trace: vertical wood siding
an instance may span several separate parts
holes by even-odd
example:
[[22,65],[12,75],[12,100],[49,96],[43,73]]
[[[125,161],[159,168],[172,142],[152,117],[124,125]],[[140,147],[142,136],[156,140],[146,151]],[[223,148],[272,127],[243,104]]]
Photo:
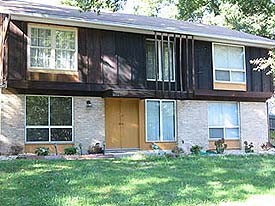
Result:
[[[92,29],[82,28],[78,28],[78,72],[62,74],[31,72],[27,72],[27,22],[12,21],[10,25],[8,44],[9,44],[9,59],[8,63],[9,73],[8,79],[13,80],[24,80],[68,82],[82,83],[93,90],[93,84],[110,85],[114,85],[123,88],[128,88],[150,90],[155,90],[156,88],[172,91],[181,91],[182,86],[182,93],[188,89],[192,92],[194,78],[196,90],[213,91],[213,74],[212,51],[212,43],[204,41],[194,41],[194,60],[192,57],[192,39],[186,40],[186,36],[182,36],[182,42],[178,36],[175,42],[176,59],[175,62],[175,70],[176,83],[159,82],[149,81],[146,80],[146,38],[153,38],[155,37],[131,33]],[[265,71],[259,72],[253,70],[253,65],[250,64],[250,60],[267,55],[267,50],[262,48],[246,47],[247,92],[273,92],[272,79],[271,75],[267,76]],[[194,67],[195,75],[193,79],[193,61],[195,63]],[[167,37],[165,33],[164,37],[165,41]],[[181,59],[180,56],[180,49],[181,51]]]

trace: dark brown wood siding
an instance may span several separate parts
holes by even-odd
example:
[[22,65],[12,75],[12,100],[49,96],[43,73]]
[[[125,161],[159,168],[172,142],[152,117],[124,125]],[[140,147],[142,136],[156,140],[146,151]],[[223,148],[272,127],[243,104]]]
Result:
[[212,52],[212,44],[211,42],[201,41],[195,41],[195,73],[196,89],[213,90],[213,79]]
[[[146,80],[146,38],[151,37],[140,34],[84,28],[78,28],[78,72],[57,73],[33,72],[27,71],[27,22],[12,21],[10,26],[8,44],[9,42],[9,55],[8,62],[10,86],[25,92],[29,90],[36,92],[44,88],[55,93],[66,91],[66,94],[72,93],[103,96],[107,94],[129,97],[154,98],[194,98],[201,99],[201,95],[205,98],[228,98],[234,100],[238,97],[243,98],[247,97],[263,99],[269,97],[273,89],[271,76],[267,76],[265,71],[258,72],[253,70],[249,60],[256,58],[268,55],[266,49],[250,47],[246,47],[247,87],[247,92],[224,91],[213,91],[212,43],[204,41],[194,41],[194,49],[191,39],[187,40],[186,36],[182,36],[181,46],[181,68],[180,66],[180,42],[178,36],[176,40],[176,66],[176,83],[171,82],[170,85],[166,82],[150,82]],[[195,79],[195,96],[193,92],[193,63],[194,61]],[[180,80],[182,80],[182,91],[181,88]],[[183,70],[180,74],[180,68]],[[159,91],[155,91],[157,87]]]
[[[213,73],[212,50],[212,43],[204,41],[195,41],[195,60],[196,82],[196,89],[202,90],[206,90],[213,91]],[[272,86],[273,88],[272,81],[272,75],[266,75],[267,71],[256,71],[252,68],[256,67],[250,63],[250,60],[256,59],[262,57],[266,57],[268,53],[267,49],[252,47],[245,47],[246,70],[247,88],[247,92],[273,92]]]
[[8,75],[8,79],[22,80],[26,79],[27,57],[27,37],[26,33],[27,29],[27,24],[26,22],[18,21],[11,21],[10,23],[9,30],[8,43],[9,47],[8,51],[8,67],[9,71]]

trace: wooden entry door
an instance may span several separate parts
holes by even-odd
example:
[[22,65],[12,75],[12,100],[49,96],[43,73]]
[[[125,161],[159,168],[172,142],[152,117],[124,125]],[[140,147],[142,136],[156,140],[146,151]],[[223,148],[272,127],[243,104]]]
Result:
[[139,100],[135,99],[105,99],[105,115],[106,121],[105,119],[106,133],[106,148],[109,149],[133,148],[139,148]]

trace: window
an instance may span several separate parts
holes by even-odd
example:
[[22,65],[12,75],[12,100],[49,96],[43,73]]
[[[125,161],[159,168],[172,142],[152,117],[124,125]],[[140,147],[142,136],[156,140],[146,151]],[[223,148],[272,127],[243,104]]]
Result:
[[239,108],[237,103],[209,103],[208,106],[208,116],[209,134],[209,138],[212,139],[218,138],[233,139],[239,139],[240,137],[239,115]]
[[163,100],[147,100],[146,103],[146,140],[151,142],[170,141],[175,141],[175,101]]
[[[170,81],[175,81],[175,74],[174,61],[175,63],[174,54],[174,47],[172,41],[170,44],[170,53],[168,51],[168,42],[166,41],[163,42],[163,55],[161,55],[161,42],[159,39],[157,42],[158,67],[158,81],[162,81],[162,59],[163,61],[164,81],[169,81],[169,69],[170,71]],[[155,52],[155,41],[153,40],[147,40],[146,43],[146,60],[147,76],[147,80],[151,80],[153,81],[156,79],[155,76],[156,61]],[[168,58],[170,62],[170,69],[169,67]],[[169,53],[169,57],[168,54],[168,52]]]
[[69,29],[58,27],[43,26],[33,25],[29,25],[28,30],[29,41],[28,48],[28,69],[42,69],[65,70],[77,70],[77,34],[76,29]]
[[26,99],[26,142],[60,142],[72,141],[73,132],[72,109],[72,97],[58,97],[36,96],[27,96]]
[[214,79],[216,82],[220,82],[241,83],[245,83],[246,81],[245,60],[245,54],[244,47],[240,46],[233,46],[221,44],[213,44],[213,55],[214,75]]

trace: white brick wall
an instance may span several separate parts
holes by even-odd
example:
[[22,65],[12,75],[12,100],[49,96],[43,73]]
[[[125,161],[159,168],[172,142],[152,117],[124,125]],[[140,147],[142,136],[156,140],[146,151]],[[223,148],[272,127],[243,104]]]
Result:
[[[75,142],[77,146],[80,142],[83,147],[83,152],[87,152],[88,147],[98,142],[102,145],[103,141],[105,141],[105,118],[104,99],[97,97],[74,97],[74,112]],[[88,99],[91,103],[91,107],[86,107],[86,102]]]
[[11,92],[3,89],[1,96],[0,94],[1,109],[1,113],[0,111],[1,119],[0,117],[1,122],[0,147],[0,153],[5,154],[9,152],[10,150],[10,146],[15,145],[19,145],[23,146],[24,144],[24,95],[20,95],[14,94]]
[[182,140],[184,140],[186,146],[187,145],[198,145],[203,147],[203,149],[207,149],[208,145],[208,110],[207,101],[183,100],[185,101],[178,100],[177,103],[177,110],[178,132],[178,140],[179,146],[182,146]]
[[[80,142],[83,146],[84,153],[86,152],[89,146],[99,142],[101,145],[105,139],[105,120],[104,99],[97,97],[74,97],[74,131],[75,143],[77,147]],[[182,140],[184,140],[185,144],[193,145],[197,144],[201,146],[206,150],[208,146],[208,110],[207,101],[185,100],[184,101],[178,100],[177,103],[177,130],[179,146],[182,146]],[[11,145],[24,145],[24,95],[13,94],[13,93],[2,89],[3,93],[1,96],[1,120],[0,149],[0,153],[4,154],[9,152]],[[266,104],[264,103],[250,102],[240,102],[240,110],[241,142],[243,148],[243,141],[253,142],[256,150],[260,150],[260,145],[268,141],[268,128]],[[87,108],[86,103],[87,99],[91,101],[92,107]]]
[[240,105],[240,110],[241,132],[241,139],[242,147],[244,146],[243,143],[244,141],[253,142],[254,146],[255,146],[255,150],[260,150],[260,146],[268,141],[268,129],[267,110],[266,103],[258,102],[241,102]]

